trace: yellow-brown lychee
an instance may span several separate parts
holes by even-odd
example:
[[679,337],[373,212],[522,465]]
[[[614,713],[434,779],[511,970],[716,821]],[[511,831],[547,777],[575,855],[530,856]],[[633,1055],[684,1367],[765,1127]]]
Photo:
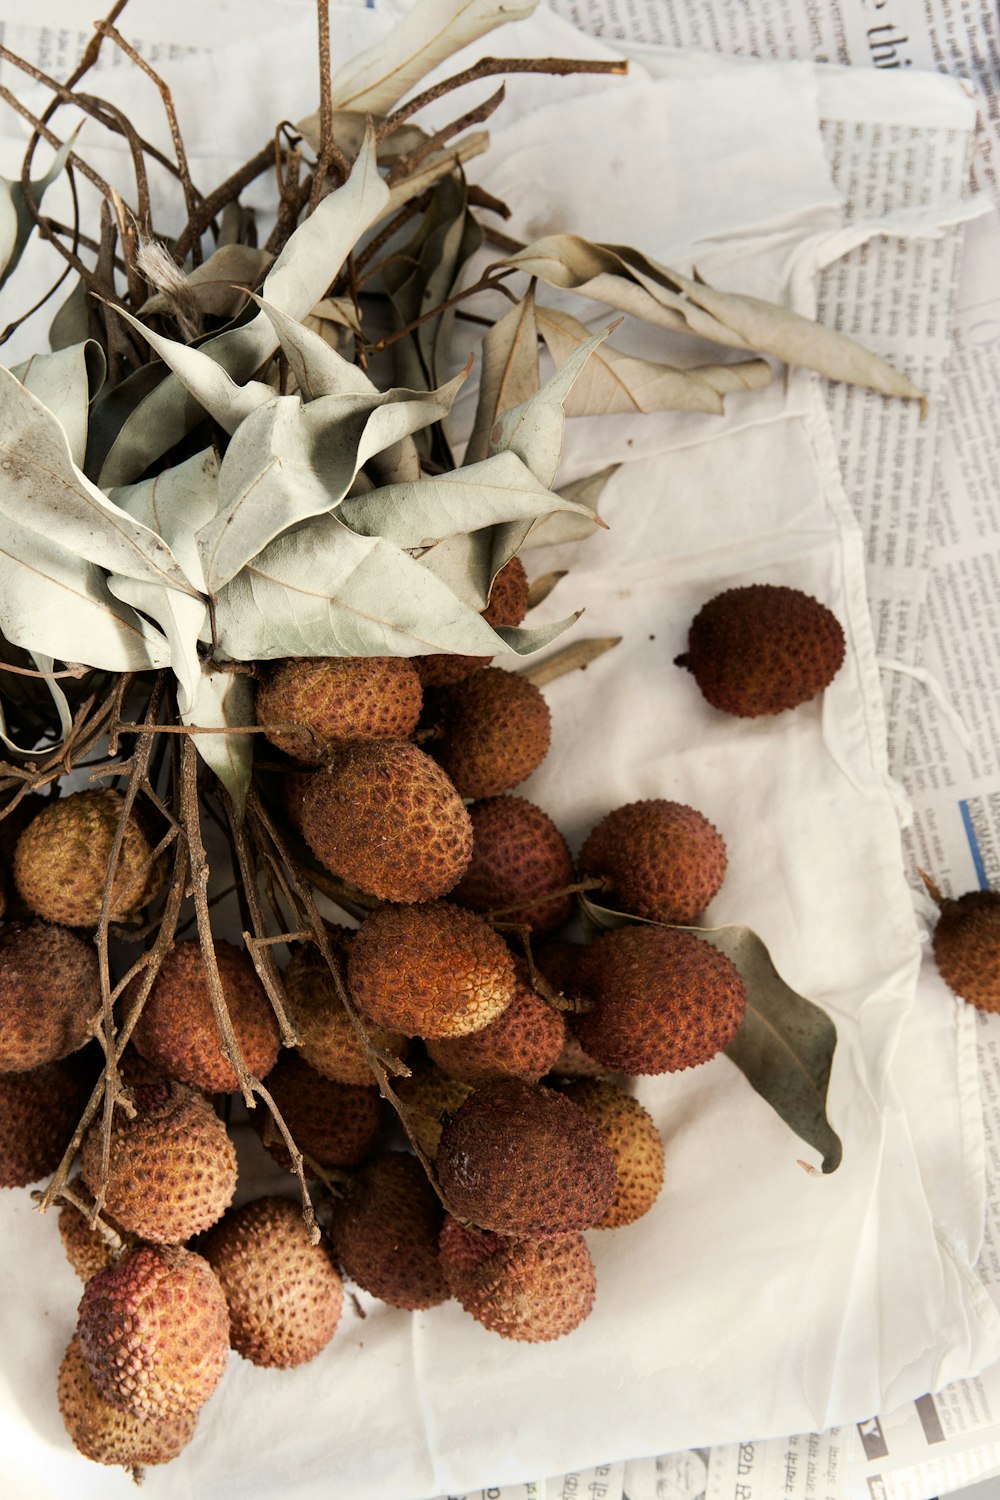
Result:
[[394,1080],[394,1089],[406,1112],[405,1122],[409,1133],[427,1157],[433,1159],[436,1154],[443,1125],[447,1117],[454,1113],[472,1091],[472,1087],[448,1076],[436,1067],[428,1066],[411,1072],[410,1076]]
[[[374,1075],[356,1030],[339,996],[334,980],[322,955],[314,947],[298,946],[293,952],[289,966],[283,977],[289,1017],[299,1037],[298,1049],[307,1063],[328,1078],[340,1083],[364,1086],[374,1083]],[[367,1028],[368,1039],[373,1049],[403,1059],[410,1043],[401,1033],[373,1025]]]
[[198,1420],[197,1412],[186,1412],[167,1419],[143,1419],[122,1411],[108,1402],[98,1391],[80,1348],[79,1338],[73,1337],[63,1361],[58,1377],[58,1403],[66,1430],[80,1453],[93,1462],[134,1470],[171,1461],[184,1449],[193,1436]]
[[333,747],[348,740],[405,740],[416,728],[422,705],[422,688],[416,670],[408,659],[397,657],[346,657],[287,659],[274,664],[258,687],[256,703],[257,721],[272,744],[300,762],[319,764]]
[[593,1227],[600,1229],[620,1227],[633,1222],[646,1214],[654,1203],[662,1187],[664,1170],[664,1145],[653,1118],[643,1106],[623,1089],[609,1081],[590,1078],[575,1082],[565,1089],[566,1096],[579,1107],[599,1126],[615,1158],[618,1176],[614,1198],[606,1213]]
[[[83,1211],[73,1202],[63,1201],[59,1207],[57,1225],[68,1261],[83,1283],[113,1262],[115,1255],[112,1245],[97,1228],[91,1228],[87,1212]],[[92,1209],[95,1199],[79,1175],[69,1182],[69,1189],[86,1210]],[[126,1246],[133,1247],[137,1240],[103,1208],[100,1217],[119,1237]]]

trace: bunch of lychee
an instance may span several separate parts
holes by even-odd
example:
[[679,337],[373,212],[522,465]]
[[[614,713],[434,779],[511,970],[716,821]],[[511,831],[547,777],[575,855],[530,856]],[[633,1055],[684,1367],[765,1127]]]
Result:
[[[539,1342],[571,1333],[591,1311],[597,1283],[585,1231],[626,1226],[649,1211],[663,1183],[664,1150],[653,1120],[615,1075],[661,1074],[706,1063],[733,1041],[748,1001],[736,966],[690,929],[719,890],[728,863],[724,840],[703,812],[663,799],[634,802],[608,813],[586,838],[575,866],[565,838],[543,810],[514,792],[548,753],[551,719],[542,693],[526,678],[471,657],[290,659],[260,668],[256,718],[271,743],[270,781],[308,861],[359,898],[360,926],[337,935],[333,964],[308,942],[295,945],[282,984],[298,1047],[284,1048],[271,1003],[248,954],[220,940],[214,946],[219,979],[247,1070],[263,1082],[312,1177],[331,1189],[322,1240],[315,1244],[294,1202],[266,1197],[233,1210],[237,1157],[216,1105],[239,1083],[220,1040],[200,943],[175,941],[155,976],[127,1053],[126,1098],[107,1134],[92,1122],[59,1221],[68,1256],[87,1284],[59,1382],[59,1401],[71,1438],[90,1459],[134,1467],[168,1460],[186,1443],[233,1350],[261,1366],[290,1367],[315,1357],[333,1336],[342,1310],[342,1276],[397,1308],[428,1309],[452,1296],[483,1326],[507,1338]],[[87,1070],[73,1059],[95,1030],[102,1006],[97,960],[86,929],[135,919],[163,885],[164,865],[138,815],[118,835],[122,799],[102,790],[49,802],[21,832],[13,856],[14,917],[0,931],[0,1184],[30,1184],[56,1168],[81,1108]],[[605,933],[588,946],[555,941],[582,879],[635,924]],[[517,625],[527,608],[527,581],[516,559],[497,576],[490,623]],[[393,1099],[414,1150],[387,1149],[385,1093]],[[263,1143],[281,1163],[290,1159],[284,1136],[257,1110]],[[115,839],[120,847],[115,880],[106,877]],[[105,1233],[91,1227],[96,1202]]]

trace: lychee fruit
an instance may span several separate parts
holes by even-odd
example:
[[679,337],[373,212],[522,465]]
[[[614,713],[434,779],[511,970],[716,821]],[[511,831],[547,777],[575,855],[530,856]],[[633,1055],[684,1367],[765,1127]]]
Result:
[[454,1214],[484,1229],[514,1238],[544,1238],[589,1228],[605,1214],[614,1196],[616,1177],[614,1158],[599,1127],[566,1098],[546,1088],[513,1078],[480,1085],[443,1128],[436,1160],[438,1176],[447,1204]]
[[[307,1063],[328,1078],[340,1083],[364,1086],[374,1083],[374,1075],[354,1026],[344,1007],[329,969],[321,954],[312,947],[298,947],[294,951],[288,968],[283,976],[288,1015],[299,1037],[298,1049]],[[377,1026],[366,1028],[373,1049],[403,1059],[409,1044],[401,1033]]]
[[438,1238],[444,1212],[417,1158],[404,1152],[390,1152],[369,1159],[348,1186],[344,1198],[336,1202],[331,1230],[334,1247],[345,1273],[361,1288],[391,1305],[410,1310],[430,1308],[446,1300],[449,1294],[438,1256]]
[[[141,1086],[133,1092],[137,1113],[131,1118],[120,1110],[112,1122],[110,1159],[105,1202],[109,1214],[128,1230],[146,1240],[167,1244],[180,1243],[217,1222],[232,1201],[237,1185],[237,1154],[223,1123],[207,1098],[180,1083]],[[103,1122],[96,1120],[82,1143],[81,1170],[85,1185],[96,1195],[102,1180]]]
[[556,1011],[530,986],[524,964],[517,962],[517,983],[512,1000],[496,1019],[484,1027],[468,1035],[427,1041],[427,1051],[433,1062],[448,1075],[472,1086],[504,1077],[517,1077],[535,1083],[553,1067],[562,1050],[566,1028],[562,1015]]
[[[321,1075],[293,1050],[284,1050],[264,1082],[298,1149],[324,1169],[347,1169],[357,1165],[373,1150],[380,1132],[382,1116],[380,1093],[373,1083],[365,1086],[338,1083]],[[292,1162],[283,1138],[263,1104],[254,1111],[254,1125],[261,1131],[266,1148],[279,1165],[290,1168]]]
[[393,1087],[406,1112],[406,1126],[419,1147],[429,1159],[433,1159],[436,1154],[444,1121],[449,1115],[453,1114],[472,1092],[472,1087],[446,1075],[438,1068],[431,1066],[413,1072],[408,1076],[394,1081]]
[[1000,1012],[1000,892],[989,890],[973,890],[954,899],[944,898],[941,902],[940,915],[933,935],[933,951],[941,976],[954,992],[969,1003],[985,1011]]
[[122,1411],[108,1402],[98,1391],[80,1348],[79,1339],[74,1337],[67,1350],[58,1377],[58,1403],[67,1432],[82,1455],[97,1463],[133,1469],[169,1462],[178,1455],[192,1438],[198,1421],[197,1412],[186,1412],[167,1419],[142,1419]]
[[693,807],[662,799],[649,799],[624,805],[607,814],[586,838],[577,863],[582,875],[603,877],[609,882],[613,899],[623,911],[655,921],[684,925],[695,922],[721,886],[728,861],[724,840],[710,821]]
[[616,1085],[606,1080],[586,1079],[575,1082],[565,1089],[565,1095],[599,1126],[614,1156],[618,1175],[615,1195],[606,1213],[593,1227],[600,1229],[620,1227],[633,1222],[648,1213],[662,1188],[664,1169],[664,1148],[660,1134],[651,1115],[638,1101]]
[[472,826],[459,793],[439,765],[416,746],[405,741],[358,743],[334,754],[329,766],[315,773],[300,800],[302,828],[307,844],[327,870],[381,900],[403,902],[431,900],[446,894],[466,870],[472,851]]
[[[99,921],[113,846],[124,805],[123,796],[109,788],[76,792],[46,805],[21,835],[15,853],[14,874],[18,892],[28,908],[47,921],[70,927],[95,926]],[[133,915],[155,896],[165,881],[166,867],[163,861],[153,861],[153,847],[134,813],[128,819],[112,886],[110,917],[118,922]]]
[[199,1248],[220,1281],[228,1304],[231,1347],[256,1365],[273,1368],[292,1368],[313,1359],[332,1339],[340,1318],[343,1300],[342,1281],[324,1244],[312,1244],[298,1205],[281,1197],[264,1197],[230,1211],[199,1243]]
[[593,1009],[575,1018],[575,1029],[586,1051],[605,1066],[629,1074],[657,1074],[685,1069],[706,1062],[723,1050],[739,1031],[747,1007],[746,991],[736,966],[715,947],[686,931],[654,926],[632,926],[605,933],[585,951],[578,978],[586,996],[596,1002]]
[[551,716],[542,692],[526,678],[501,668],[487,667],[462,682],[435,693],[431,713],[439,719],[445,737],[433,746],[435,757],[463,797],[478,799],[502,794],[526,779],[541,764],[549,749],[551,734]]
[[473,833],[472,861],[450,896],[453,901],[479,913],[500,911],[508,921],[530,925],[534,933],[544,933],[563,923],[572,913],[572,895],[552,895],[566,889],[574,880],[573,862],[566,840],[544,811],[526,799],[505,794],[473,803],[469,810]]
[[27,923],[11,922],[0,929],[0,1071],[24,1071],[63,1057],[83,1046],[88,1039],[88,1024],[100,1012],[101,998],[98,959],[94,946],[66,928],[39,921]]
[[776,714],[811,700],[827,687],[842,665],[845,653],[845,634],[833,613],[816,599],[795,588],[766,584],[754,584],[723,591],[703,606],[690,626],[687,652],[676,658],[676,664],[691,670],[706,701],[722,711],[744,718]]
[[0,1074],[0,1187],[25,1187],[56,1170],[72,1136],[83,1107],[85,1091],[80,1072],[69,1062],[61,1060],[24,1072]]
[[81,1351],[99,1394],[117,1408],[145,1421],[169,1420],[195,1411],[209,1399],[225,1372],[229,1348],[229,1318],[225,1295],[212,1269],[202,1257],[179,1246],[144,1245],[127,1253],[113,1265],[93,1276],[85,1287],[79,1308],[78,1332]]
[[[59,1207],[57,1225],[68,1261],[83,1283],[113,1262],[114,1254],[111,1246],[98,1229],[91,1227],[86,1213],[69,1201],[63,1201]],[[94,1197],[78,1175],[68,1185],[74,1196],[88,1209],[93,1207]],[[129,1247],[134,1246],[135,1238],[103,1208],[100,1217]]]
[[440,1238],[441,1263],[451,1292],[467,1312],[488,1329],[506,1338],[529,1342],[550,1341],[571,1332],[591,1313],[596,1293],[596,1278],[593,1262],[582,1234],[570,1234],[548,1241],[516,1240],[467,1228],[449,1215],[445,1219]]
[[[523,621],[528,609],[529,586],[527,576],[519,558],[513,557],[500,569],[493,581],[487,607],[482,613],[482,617],[492,628],[517,626]],[[478,668],[488,665],[492,658],[448,653],[431,653],[413,658],[414,665],[424,686],[433,687],[450,685],[467,677]]]
[[[142,1056],[166,1070],[170,1075],[208,1093],[231,1092],[239,1086],[236,1073],[222,1051],[222,1042],[213,1008],[201,945],[196,941],[180,941],[169,950],[157,974],[133,1034],[133,1043]],[[216,940],[215,951],[224,997],[246,1066],[253,1075],[263,1078],[276,1062],[280,1046],[280,1031],[269,999],[247,954],[223,940]]]
[[358,1008],[377,1024],[412,1035],[428,1038],[461,1036],[484,1027],[501,1014],[513,997],[517,983],[513,959],[502,939],[481,917],[444,902],[380,908],[365,919],[351,945],[348,966],[348,983]]
[[320,764],[334,745],[351,740],[405,740],[416,728],[422,705],[421,681],[409,659],[398,657],[346,657],[287,659],[275,664],[258,687],[256,703],[257,721],[272,744],[300,762]]

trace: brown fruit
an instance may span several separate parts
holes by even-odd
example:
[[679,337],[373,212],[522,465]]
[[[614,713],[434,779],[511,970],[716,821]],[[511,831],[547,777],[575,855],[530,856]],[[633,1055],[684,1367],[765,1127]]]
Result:
[[[528,579],[520,559],[514,556],[497,574],[493,582],[487,607],[482,613],[484,620],[495,629],[500,626],[517,627],[523,620],[528,610]],[[413,663],[424,686],[446,686],[463,680],[478,668],[488,665],[492,658],[446,653],[431,653],[413,658]]]
[[541,691],[531,681],[510,671],[489,667],[473,674],[469,679],[436,693],[432,711],[438,715],[444,731],[444,742],[434,744],[434,755],[464,798],[484,798],[506,792],[527,778],[539,766],[549,750],[552,717]]
[[637,1100],[613,1083],[592,1079],[575,1082],[565,1090],[566,1096],[579,1107],[599,1126],[615,1158],[618,1176],[615,1194],[609,1209],[594,1227],[599,1229],[620,1227],[633,1222],[649,1211],[662,1188],[664,1165],[663,1142],[651,1116]]
[[[158,972],[133,1035],[134,1045],[145,1059],[165,1069],[172,1076],[208,1093],[229,1092],[239,1087],[236,1073],[223,1053],[200,944],[197,940],[174,943]],[[280,1033],[270,1001],[248,956],[223,940],[217,940],[215,950],[223,992],[231,1021],[248,1070],[258,1078],[265,1076],[276,1062],[280,1046]]]
[[[363,1086],[373,1084],[374,1076],[355,1029],[341,1001],[326,962],[313,947],[298,947],[294,951],[284,978],[288,1015],[299,1037],[299,1051],[307,1063],[328,1078],[341,1083]],[[402,1034],[372,1025],[368,1030],[369,1041],[376,1050],[404,1058],[409,1042]]]
[[480,913],[503,910],[507,920],[527,924],[537,933],[547,932],[570,917],[573,906],[572,895],[544,899],[572,884],[574,878],[573,863],[567,843],[555,825],[541,809],[523,797],[504,795],[477,802],[468,808],[473,830],[473,849],[470,865],[451,894],[452,901]]
[[378,739],[405,740],[416,727],[422,706],[422,689],[418,675],[409,659],[397,657],[347,657],[288,659],[275,664],[258,687],[256,703],[257,721],[272,744],[299,761],[317,764],[325,759],[331,748],[344,741]]
[[[86,1214],[69,1201],[63,1201],[59,1207],[57,1224],[67,1258],[73,1269],[83,1282],[87,1282],[92,1276],[112,1263],[114,1256],[112,1247],[97,1228],[92,1229]],[[88,1208],[93,1208],[94,1197],[78,1175],[68,1185],[77,1199]],[[100,1217],[128,1245],[135,1245],[134,1237],[103,1208]]]
[[607,932],[586,950],[578,976],[585,995],[595,1002],[595,1008],[575,1019],[575,1029],[586,1051],[609,1068],[630,1074],[656,1074],[694,1067],[715,1057],[737,1034],[746,1011],[746,991],[736,967],[723,953],[689,932],[645,925]]
[[951,990],[969,1003],[985,1011],[1000,1012],[1000,893],[992,890],[974,890],[955,899],[943,898],[933,941],[933,949],[939,971]]
[[40,922],[8,923],[0,931],[0,1071],[25,1071],[65,1056],[83,1046],[88,1039],[88,1024],[101,1008],[101,997],[98,961],[94,947],[69,929]]
[[440,1185],[452,1212],[482,1228],[513,1238],[544,1238],[589,1228],[603,1216],[612,1201],[616,1179],[615,1161],[600,1129],[576,1105],[550,1089],[513,1079],[483,1084],[463,1104],[442,1131],[436,1162]]
[[[95,926],[99,921],[112,850],[124,804],[122,796],[111,789],[76,792],[46,806],[23,832],[16,847],[14,873],[18,891],[28,908],[47,921],[68,926]],[[166,873],[163,861],[152,862],[152,846],[135,814],[128,818],[111,894],[110,917],[120,922],[148,903],[163,885]]]
[[462,1036],[493,1021],[513,999],[516,983],[513,960],[504,942],[482,918],[441,901],[419,905],[382,908],[365,918],[351,946],[348,967],[348,983],[358,1008],[379,1025],[426,1038]]
[[443,895],[459,880],[471,857],[472,827],[460,795],[439,766],[415,745],[399,741],[352,745],[335,754],[329,766],[315,773],[300,802],[303,835],[319,861],[332,873],[384,901],[426,901]]
[[[330,1080],[310,1067],[294,1050],[284,1050],[265,1083],[298,1149],[324,1169],[345,1169],[357,1166],[375,1147],[381,1128],[381,1098],[377,1087],[343,1084]],[[254,1112],[253,1123],[261,1133],[267,1150],[278,1164],[290,1169],[291,1159],[282,1137],[262,1102]]]
[[[237,1154],[223,1123],[207,1098],[182,1084],[169,1082],[135,1088],[136,1117],[118,1111],[113,1122],[106,1202],[108,1213],[128,1230],[146,1240],[167,1244],[180,1243],[217,1222],[231,1202],[237,1186]],[[83,1181],[95,1195],[102,1181],[103,1129],[99,1117],[84,1138],[81,1161]]]
[[580,874],[605,877],[611,884],[612,904],[629,913],[656,921],[684,925],[693,923],[721,887],[727,863],[726,847],[719,833],[703,814],[688,806],[659,798],[630,803],[607,814],[590,833],[579,854]]
[[218,1280],[204,1258],[180,1247],[146,1245],[131,1251],[87,1282],[79,1307],[78,1335],[83,1356],[99,1394],[117,1408],[145,1421],[169,1420],[197,1410],[210,1397],[224,1374],[229,1351],[229,1319],[225,1296]]
[[0,1074],[0,1187],[26,1186],[53,1172],[59,1164],[81,1113],[86,1095],[80,1074],[69,1061],[59,1060],[25,1072]]
[[823,604],[798,589],[767,584],[754,584],[724,591],[702,606],[690,628],[687,652],[675,661],[692,672],[705,699],[716,708],[737,716],[754,717],[779,713],[811,700],[830,684],[842,664],[845,652],[844,632],[836,618]]
[[525,965],[519,962],[514,997],[498,1018],[480,1030],[464,1036],[427,1041],[427,1051],[433,1062],[452,1078],[473,1085],[505,1077],[517,1077],[529,1082],[536,1082],[553,1067],[563,1048],[566,1027],[563,1018],[529,984]]
[[280,1197],[265,1197],[233,1210],[200,1241],[199,1247],[221,1283],[229,1308],[231,1347],[256,1365],[272,1368],[292,1368],[313,1359],[331,1341],[341,1316],[343,1297],[342,1281],[323,1243],[312,1244],[298,1205]]
[[427,1067],[394,1081],[395,1091],[407,1112],[406,1123],[421,1150],[432,1160],[436,1154],[443,1124],[447,1116],[454,1113],[472,1091],[471,1086],[448,1077],[437,1068]]
[[67,1432],[82,1455],[94,1462],[131,1469],[169,1462],[178,1455],[192,1438],[197,1424],[197,1413],[185,1413],[166,1420],[143,1420],[119,1410],[100,1395],[80,1348],[79,1338],[73,1337],[60,1370],[58,1382],[58,1403]]
[[516,1240],[464,1227],[449,1215],[445,1219],[440,1238],[440,1253],[444,1273],[452,1294],[484,1327],[506,1338],[530,1342],[549,1341],[571,1332],[591,1313],[596,1292],[596,1278],[593,1262],[582,1233],[547,1241]]
[[371,1158],[348,1186],[345,1197],[336,1203],[331,1231],[334,1247],[344,1271],[358,1286],[391,1305],[410,1310],[429,1308],[447,1300],[448,1291],[438,1257],[438,1238],[444,1211],[416,1157],[400,1152],[390,1152]]

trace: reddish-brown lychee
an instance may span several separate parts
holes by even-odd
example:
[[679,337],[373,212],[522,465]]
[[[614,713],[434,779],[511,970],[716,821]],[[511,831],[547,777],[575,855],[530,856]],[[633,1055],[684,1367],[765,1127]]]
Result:
[[445,1220],[440,1237],[440,1253],[444,1273],[452,1294],[484,1327],[506,1338],[529,1342],[549,1341],[571,1332],[591,1313],[596,1293],[596,1278],[593,1262],[582,1234],[570,1234],[548,1241],[515,1240],[461,1226],[450,1214]]
[[[527,614],[529,589],[527,575],[519,558],[514,557],[500,569],[493,581],[487,608],[482,612],[484,620],[493,628],[518,626]],[[476,670],[489,664],[491,657],[478,657],[447,653],[430,653],[412,659],[423,684],[428,687],[446,686],[463,680]]]
[[[381,1097],[374,1083],[364,1086],[338,1083],[321,1075],[293,1050],[284,1050],[264,1082],[299,1150],[323,1169],[346,1169],[358,1165],[374,1148],[379,1135],[382,1117]],[[254,1113],[254,1121],[270,1154],[281,1165],[290,1169],[291,1159],[283,1138],[263,1104]]]
[[647,1213],[661,1190],[664,1170],[664,1146],[658,1130],[650,1114],[637,1100],[609,1081],[586,1079],[575,1082],[565,1090],[566,1095],[599,1126],[615,1158],[618,1175],[616,1190],[611,1206],[594,1228],[616,1228],[633,1222]]
[[562,1050],[566,1029],[562,1015],[551,1007],[530,985],[525,965],[518,962],[516,987],[512,1000],[498,1018],[482,1029],[465,1036],[427,1041],[427,1050],[434,1063],[449,1076],[473,1086],[502,1077],[517,1077],[535,1083],[553,1067]]
[[648,799],[623,806],[607,814],[590,833],[579,854],[580,874],[605,877],[611,888],[609,904],[629,913],[656,921],[684,925],[693,923],[720,888],[727,865],[726,847],[720,834],[704,815],[690,806],[662,799]]
[[940,915],[934,932],[933,949],[939,972],[951,989],[969,1003],[985,1011],[1000,1012],[1000,891],[977,890],[966,893],[955,899],[945,898],[941,901]]
[[332,1227],[333,1244],[343,1269],[354,1282],[374,1296],[397,1307],[413,1310],[430,1308],[447,1299],[448,1291],[438,1257],[438,1238],[444,1211],[416,1157],[400,1152],[390,1152],[369,1159],[350,1184],[344,1198],[336,1203]]
[[572,912],[572,895],[552,896],[572,884],[574,877],[572,858],[567,843],[551,819],[536,805],[521,797],[506,795],[477,801],[469,809],[473,832],[472,862],[450,896],[454,902],[478,912],[502,912],[507,920],[527,924],[537,933],[546,933],[566,920]]
[[53,1172],[59,1164],[82,1110],[85,1098],[84,1082],[71,1061],[61,1060],[25,1072],[0,1074],[0,1187],[26,1186]]
[[422,688],[416,670],[408,659],[396,657],[346,657],[284,659],[270,670],[258,687],[256,703],[257,721],[273,744],[298,761],[319,764],[332,747],[345,741],[378,739],[405,740],[417,726],[422,704]]
[[463,797],[480,799],[505,793],[527,778],[541,763],[550,748],[551,716],[542,692],[526,678],[504,669],[489,667],[478,671],[462,682],[435,694],[431,712],[443,728],[444,740],[433,743],[433,753]]
[[25,1071],[65,1056],[83,1046],[89,1037],[88,1024],[99,1012],[101,1004],[98,958],[93,945],[66,928],[39,921],[26,923],[12,922],[0,929],[0,1071]]

